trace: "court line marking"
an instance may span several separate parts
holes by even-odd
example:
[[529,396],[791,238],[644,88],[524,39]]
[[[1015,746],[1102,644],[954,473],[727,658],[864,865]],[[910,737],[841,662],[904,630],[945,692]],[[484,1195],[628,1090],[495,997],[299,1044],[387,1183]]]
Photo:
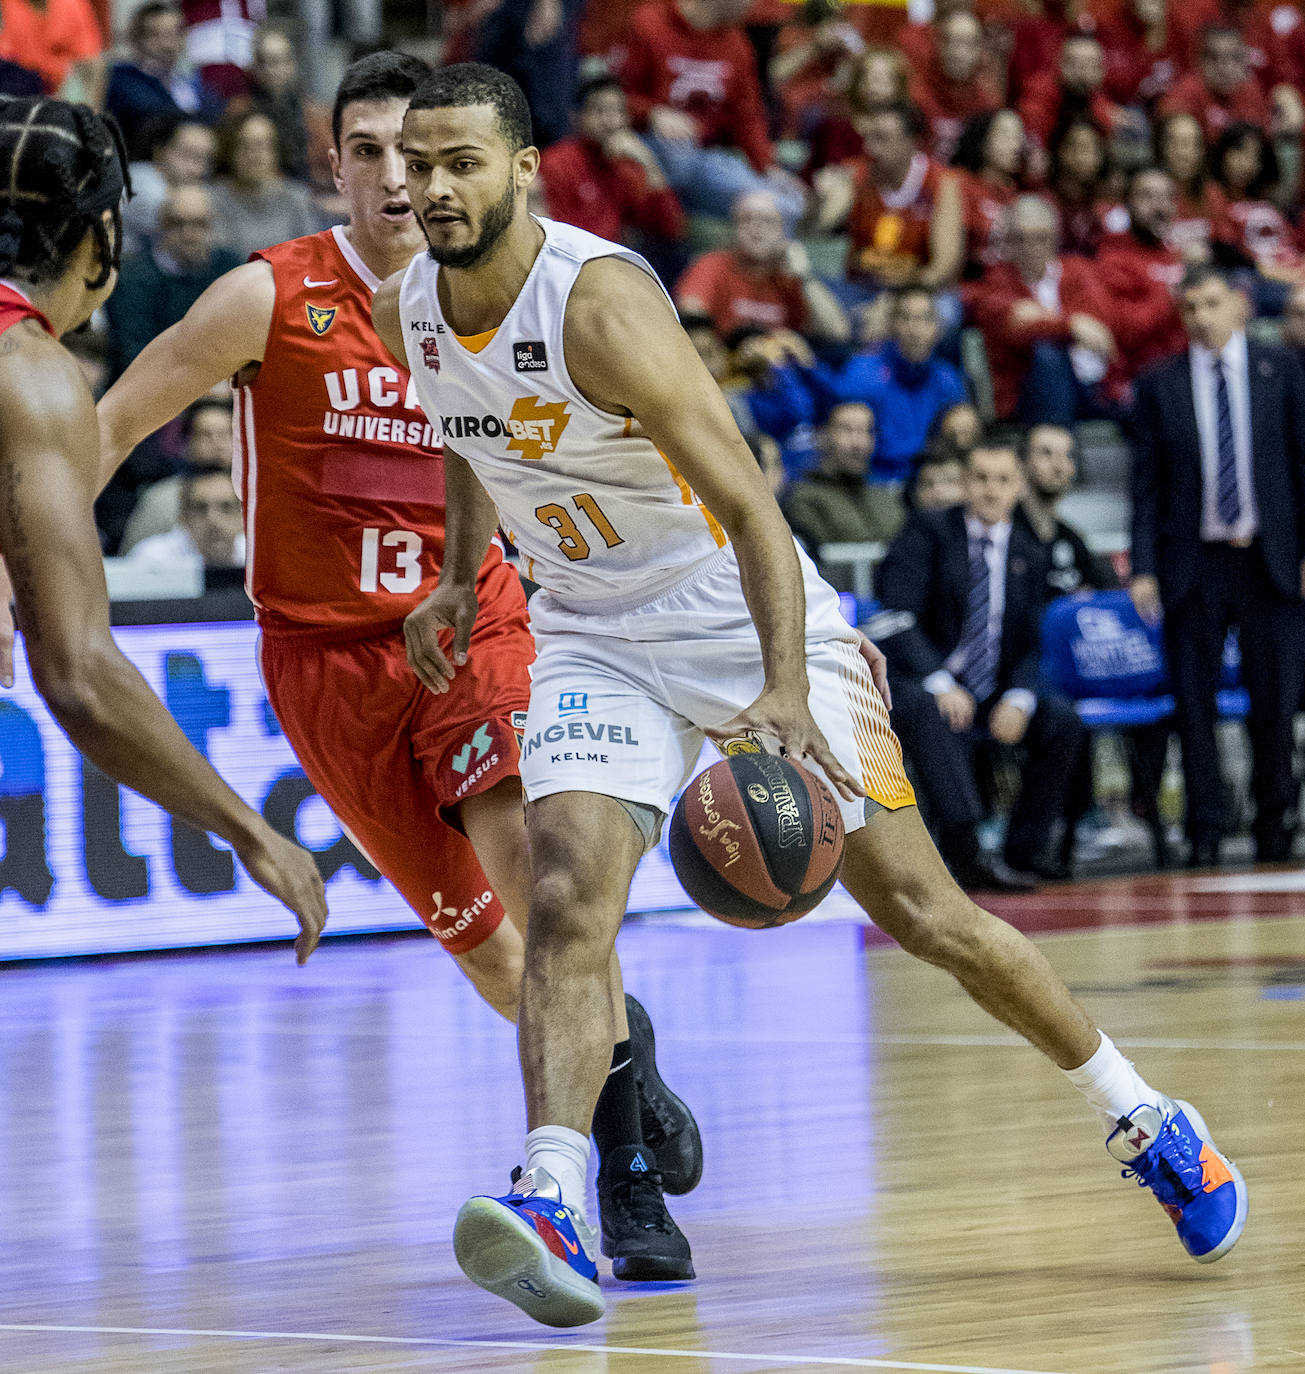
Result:
[[546,1351],[573,1351],[611,1355],[638,1355],[707,1360],[765,1362],[792,1365],[815,1365],[839,1368],[864,1368],[895,1371],[913,1371],[917,1374],[1057,1374],[1053,1371],[1035,1371],[1000,1367],[886,1360],[866,1357],[840,1357],[730,1352],[556,1342],[527,1342],[425,1337],[408,1337],[329,1333],[224,1330],[48,1324],[0,1324],[0,1332],[19,1332],[206,1337],[237,1339],[286,1340],[465,1349],[506,1349],[542,1353]]

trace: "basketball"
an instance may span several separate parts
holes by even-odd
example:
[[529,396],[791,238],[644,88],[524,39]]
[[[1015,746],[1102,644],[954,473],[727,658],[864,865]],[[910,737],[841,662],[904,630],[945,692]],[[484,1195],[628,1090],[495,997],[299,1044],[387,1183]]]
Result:
[[812,773],[787,759],[763,752],[732,754],[698,775],[684,792],[673,813],[668,848],[675,872],[688,895],[700,908],[727,924],[756,929],[788,924],[812,909],[828,894],[837,878],[843,853],[844,829],[838,802],[828,786]]

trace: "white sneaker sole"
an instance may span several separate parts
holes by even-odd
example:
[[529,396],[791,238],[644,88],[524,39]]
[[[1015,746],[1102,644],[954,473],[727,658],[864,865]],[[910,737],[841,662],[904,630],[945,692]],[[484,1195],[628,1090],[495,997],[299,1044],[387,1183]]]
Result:
[[499,1201],[479,1195],[468,1200],[459,1211],[453,1233],[453,1247],[458,1264],[471,1281],[491,1293],[512,1302],[538,1322],[555,1327],[573,1327],[593,1322],[603,1315],[606,1303],[597,1284],[578,1274],[552,1253],[533,1229]]
[[1208,1264],[1217,1261],[1229,1252],[1241,1236],[1247,1217],[1249,1201],[1248,1190],[1242,1175],[1236,1164],[1218,1149],[1201,1114],[1189,1103],[1180,1099],[1174,1099],[1175,1104],[1186,1116],[1200,1138],[1214,1153],[1229,1171],[1234,1181],[1237,1203],[1237,1208],[1233,1225],[1218,1246],[1203,1255],[1191,1256],[1197,1263]]

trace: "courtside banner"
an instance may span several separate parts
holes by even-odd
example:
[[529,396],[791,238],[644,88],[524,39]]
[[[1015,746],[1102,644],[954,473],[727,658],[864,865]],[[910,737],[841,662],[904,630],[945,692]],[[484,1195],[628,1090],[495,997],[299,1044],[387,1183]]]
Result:
[[[295,919],[247,878],[225,845],[178,822],[83,761],[59,730],[34,689],[20,642],[15,654],[15,687],[0,694],[0,816],[5,837],[0,869],[0,960],[191,946],[291,937]],[[114,638],[202,752],[243,798],[285,834],[292,834],[318,854],[327,883],[328,935],[420,928],[415,916],[347,839],[328,808],[306,780],[268,705],[256,664],[257,628],[244,622],[122,627]],[[664,842],[644,860],[632,886],[630,911],[681,909],[689,905],[670,867]],[[709,751],[700,767],[717,757]]]

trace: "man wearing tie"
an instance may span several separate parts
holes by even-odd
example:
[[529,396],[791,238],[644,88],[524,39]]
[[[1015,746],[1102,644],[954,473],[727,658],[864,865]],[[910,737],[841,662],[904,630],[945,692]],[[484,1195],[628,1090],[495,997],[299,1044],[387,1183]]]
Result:
[[1216,864],[1227,812],[1215,741],[1216,703],[1224,641],[1230,628],[1238,629],[1253,759],[1254,835],[1258,861],[1282,861],[1291,853],[1298,790],[1292,767],[1292,724],[1305,677],[1305,373],[1288,351],[1247,341],[1244,329],[1246,303],[1216,268],[1191,268],[1179,288],[1181,313],[1190,342],[1188,351],[1157,365],[1139,378],[1134,440],[1131,595],[1139,612],[1151,622],[1162,616],[1183,755],[1191,865]]
[[[869,631],[887,656],[894,705],[893,720],[916,776],[917,789],[941,851],[959,882],[970,887],[1030,888],[1032,875],[1061,876],[1046,852],[1051,829],[1063,806],[1067,784],[1083,744],[1082,728],[1070,702],[1042,689],[1039,679],[1040,624],[1045,602],[1045,551],[1031,532],[1011,519],[1024,486],[1018,453],[1008,445],[980,444],[966,460],[966,506],[915,515],[891,547],[879,573],[878,592],[884,609]],[[975,775],[974,744],[983,737],[1026,750],[1022,789],[1010,817],[1002,865],[981,864],[976,828],[986,814]]]

